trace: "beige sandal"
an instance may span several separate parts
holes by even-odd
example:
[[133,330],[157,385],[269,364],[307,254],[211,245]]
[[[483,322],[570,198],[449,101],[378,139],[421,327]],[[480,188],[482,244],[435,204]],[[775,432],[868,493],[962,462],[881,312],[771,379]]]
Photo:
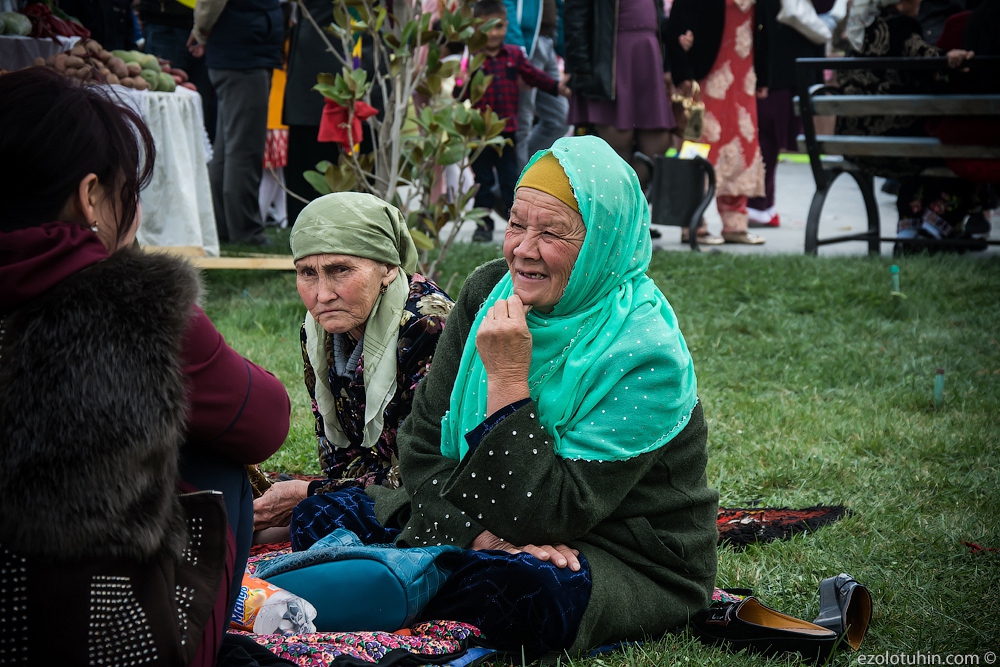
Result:
[[[722,237],[713,235],[706,229],[699,229],[697,236],[698,243],[701,245],[720,245],[725,242]],[[681,228],[681,243],[689,243],[690,237],[689,228]]]
[[735,244],[756,245],[764,244],[767,240],[763,237],[746,231],[734,232],[730,232],[722,231],[722,237],[725,243]]

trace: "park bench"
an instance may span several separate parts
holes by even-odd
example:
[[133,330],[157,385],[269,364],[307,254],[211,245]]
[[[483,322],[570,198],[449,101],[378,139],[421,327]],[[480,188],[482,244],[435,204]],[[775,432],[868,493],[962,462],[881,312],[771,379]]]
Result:
[[[816,135],[815,116],[846,116],[899,115],[928,117],[957,116],[997,116],[1000,123],[1000,95],[847,95],[829,94],[835,90],[821,84],[814,84],[816,70],[868,69],[923,70],[929,75],[947,68],[946,57],[930,58],[803,58],[796,61],[797,88],[796,109],[802,120],[804,134],[798,137],[799,148],[808,154],[816,186],[806,222],[805,253],[815,255],[819,246],[850,241],[867,241],[869,254],[880,254],[882,242],[928,244],[928,239],[903,239],[881,236],[878,204],[875,197],[873,175],[850,161],[852,157],[866,156],[928,158],[983,158],[1000,159],[1000,146],[944,145],[937,138],[925,136],[884,136]],[[820,219],[826,199],[835,180],[842,174],[848,174],[858,183],[866,209],[868,229],[864,232],[819,238]],[[978,242],[968,239],[943,239],[930,241],[933,245],[972,248]],[[957,177],[951,170],[942,166],[923,170],[923,176]],[[1000,62],[1000,57],[976,57],[967,63],[971,68]],[[1000,244],[998,240],[989,240],[989,244]]]

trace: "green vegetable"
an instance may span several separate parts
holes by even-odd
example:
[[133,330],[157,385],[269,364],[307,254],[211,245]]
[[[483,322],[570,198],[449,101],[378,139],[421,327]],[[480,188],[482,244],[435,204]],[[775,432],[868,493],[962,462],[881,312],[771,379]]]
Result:
[[140,72],[140,76],[149,84],[151,90],[158,90],[159,80],[159,73],[149,69],[144,69]]
[[16,12],[0,12],[0,20],[3,24],[3,33],[15,35],[28,36],[32,30],[32,26],[30,21],[27,16]]
[[162,72],[158,74],[158,81],[156,90],[166,92],[174,92],[176,87],[176,82],[170,74]]
[[144,57],[144,59],[138,60],[144,70],[152,70],[159,74],[162,70],[155,55],[149,54]]
[[117,49],[111,51],[112,55],[120,59],[126,63],[130,62],[134,62],[134,57],[130,51]]

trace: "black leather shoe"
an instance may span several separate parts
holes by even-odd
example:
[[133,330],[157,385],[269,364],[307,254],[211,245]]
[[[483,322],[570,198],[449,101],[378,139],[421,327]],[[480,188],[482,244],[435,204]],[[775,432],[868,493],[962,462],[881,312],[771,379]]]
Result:
[[821,662],[830,655],[838,639],[837,632],[778,612],[763,605],[755,597],[748,597],[739,602],[717,603],[707,609],[698,612],[692,617],[690,626],[694,634],[704,643],[724,646],[733,651],[747,650],[769,656],[784,652],[798,652],[806,659]]
[[820,615],[814,620],[815,624],[827,628],[844,637],[853,650],[858,650],[865,635],[872,616],[872,601],[868,590],[846,573],[825,579],[820,583]]

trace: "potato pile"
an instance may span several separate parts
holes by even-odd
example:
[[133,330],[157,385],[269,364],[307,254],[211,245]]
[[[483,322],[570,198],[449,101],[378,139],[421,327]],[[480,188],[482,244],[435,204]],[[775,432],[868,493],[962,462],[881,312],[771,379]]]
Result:
[[49,67],[67,76],[81,80],[120,85],[138,90],[173,92],[177,85],[196,90],[195,86],[189,82],[187,74],[182,70],[170,67],[169,61],[159,59],[154,55],[133,51],[106,51],[96,40],[90,39],[77,45],[68,53],[57,54],[47,59],[36,58],[34,65]]

